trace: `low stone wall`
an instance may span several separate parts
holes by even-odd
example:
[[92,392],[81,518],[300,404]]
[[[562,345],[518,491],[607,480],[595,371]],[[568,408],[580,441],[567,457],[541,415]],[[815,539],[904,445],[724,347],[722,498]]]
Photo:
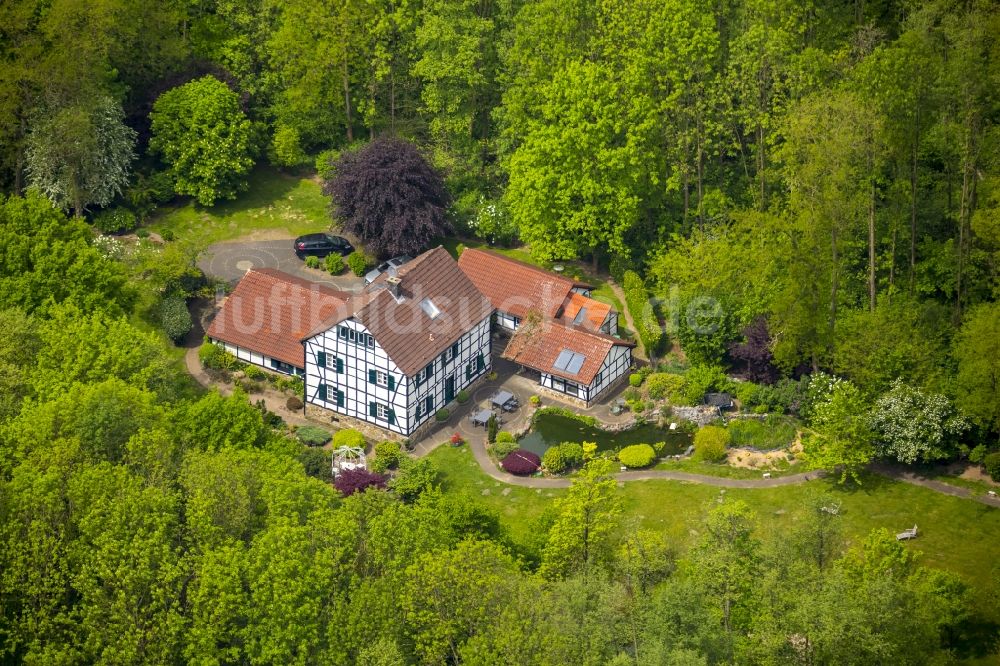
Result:
[[700,426],[704,426],[722,417],[721,410],[717,407],[701,405],[703,406],[688,407],[676,406],[672,407],[673,415],[679,419],[687,420],[695,423]]
[[407,439],[399,434],[381,428],[372,423],[341,414],[310,403],[305,405],[305,417],[319,425],[337,430],[350,428],[360,431],[370,443],[388,440],[404,443]]

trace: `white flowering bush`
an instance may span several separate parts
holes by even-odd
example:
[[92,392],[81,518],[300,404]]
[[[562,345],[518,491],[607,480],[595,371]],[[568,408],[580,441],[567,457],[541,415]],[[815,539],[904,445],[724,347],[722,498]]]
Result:
[[497,202],[489,201],[481,197],[476,215],[470,222],[470,229],[476,236],[485,240],[492,244],[509,245],[516,239],[516,228],[509,214],[503,206]]
[[119,260],[123,258],[125,249],[124,245],[120,239],[110,236],[105,236],[101,235],[94,238],[94,246],[105,258],[113,260]]
[[818,372],[810,376],[800,409],[800,415],[807,421],[811,421],[814,417],[815,411],[818,406],[829,402],[832,398],[837,387],[847,380],[822,372]]
[[875,434],[876,454],[908,464],[945,459],[955,454],[959,437],[970,428],[970,424],[954,407],[946,396],[938,394],[926,394],[896,378],[889,391],[878,399],[870,417],[870,425]]

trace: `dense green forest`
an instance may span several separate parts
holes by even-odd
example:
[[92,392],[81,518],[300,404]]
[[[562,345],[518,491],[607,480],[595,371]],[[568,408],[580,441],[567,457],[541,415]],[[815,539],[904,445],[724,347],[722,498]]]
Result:
[[829,498],[818,491],[791,532],[765,540],[753,511],[733,500],[706,505],[690,550],[657,533],[620,529],[621,509],[609,468],[600,459],[587,466],[539,523],[536,543],[514,542],[491,510],[442,491],[427,459],[404,464],[389,488],[342,496],[322,475],[324,464],[239,393],[227,398],[195,388],[160,330],[203,285],[188,253],[176,246],[125,256],[117,240],[93,235],[135,227],[172,202],[189,198],[206,207],[243,195],[255,164],[327,177],[334,159],[379,137],[395,135],[415,143],[444,176],[456,235],[503,245],[525,244],[539,262],[579,260],[622,284],[651,360],[683,358],[689,382],[723,385],[725,372],[741,374],[744,404],[796,413],[808,391],[825,390],[814,413],[798,413],[817,435],[807,443],[815,466],[856,471],[876,456],[906,463],[986,458],[1000,446],[1000,9],[993,1],[627,0],[164,0],[7,0],[0,6],[0,450],[0,659],[5,663],[707,664],[935,664],[993,649],[994,618],[980,618],[959,575],[927,568],[885,531],[847,543]]

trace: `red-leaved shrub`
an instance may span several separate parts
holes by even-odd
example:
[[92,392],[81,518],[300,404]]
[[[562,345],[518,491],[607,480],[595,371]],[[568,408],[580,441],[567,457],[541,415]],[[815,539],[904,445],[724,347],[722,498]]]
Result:
[[372,472],[362,468],[356,469],[348,469],[340,471],[334,481],[334,487],[346,497],[371,487],[383,490],[386,486],[387,476]]
[[501,467],[506,471],[512,474],[521,475],[526,475],[531,474],[538,470],[541,464],[541,460],[539,456],[529,451],[522,449],[517,449],[505,457],[501,462]]

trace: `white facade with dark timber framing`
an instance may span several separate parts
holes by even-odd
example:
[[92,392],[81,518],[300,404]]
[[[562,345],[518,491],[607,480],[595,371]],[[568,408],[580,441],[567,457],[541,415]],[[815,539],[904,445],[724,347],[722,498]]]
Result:
[[539,384],[545,388],[565,394],[571,397],[577,398],[588,404],[600,398],[605,391],[613,387],[616,382],[630,370],[632,363],[631,347],[626,345],[614,345],[608,353],[596,374],[588,385],[565,377],[541,371]]
[[[539,373],[539,386],[579,400],[588,405],[595,401],[627,374],[632,365],[632,344],[618,338],[618,314],[610,305],[592,298],[592,287],[496,253],[479,249],[466,249],[459,258],[459,266],[495,307],[497,326],[513,333],[503,356]],[[556,363],[567,354],[584,360],[561,369]]]
[[366,292],[352,299],[349,309],[323,323],[303,339],[306,403],[343,416],[367,422],[403,436],[409,436],[491,368],[490,320],[493,309],[460,270],[445,250],[437,247],[398,269],[394,275],[382,276],[366,288]]
[[368,422],[406,437],[434,416],[437,410],[452,402],[458,393],[491,369],[489,321],[487,317],[432,359],[414,375],[407,375],[365,326],[350,318],[305,341],[305,390],[307,402],[345,416]]

